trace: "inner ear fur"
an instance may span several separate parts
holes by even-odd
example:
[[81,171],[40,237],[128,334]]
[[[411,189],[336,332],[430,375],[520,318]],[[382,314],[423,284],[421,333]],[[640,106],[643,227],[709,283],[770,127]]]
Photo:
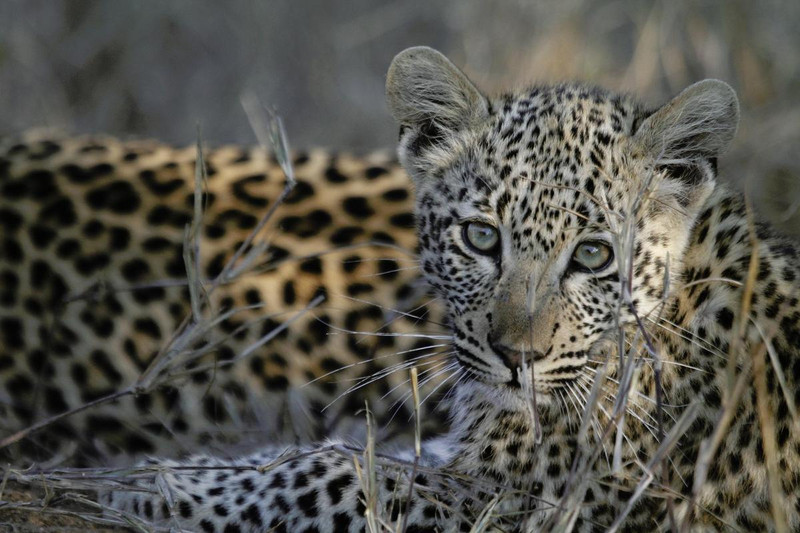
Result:
[[438,51],[427,47],[413,47],[400,52],[392,62],[387,75],[386,92],[390,112],[401,127],[401,134],[411,129],[419,137],[416,144],[425,143],[435,143],[449,134],[467,128],[489,116],[488,101],[463,72]]
[[668,168],[680,178],[693,183],[701,182],[715,175],[717,157],[726,150],[735,136],[739,119],[739,104],[734,90],[722,81],[709,79],[693,84],[669,102],[645,118],[634,135],[640,146],[654,158],[658,166]]

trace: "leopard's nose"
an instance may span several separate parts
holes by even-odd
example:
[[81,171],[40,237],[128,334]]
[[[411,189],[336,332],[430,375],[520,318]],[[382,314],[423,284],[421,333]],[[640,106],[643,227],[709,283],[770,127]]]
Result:
[[540,360],[545,356],[541,352],[528,350],[509,346],[498,340],[490,340],[490,345],[493,350],[500,358],[503,362],[505,366],[511,370],[513,375],[516,371],[516,369],[522,366],[523,356],[527,359],[528,366],[533,362]]

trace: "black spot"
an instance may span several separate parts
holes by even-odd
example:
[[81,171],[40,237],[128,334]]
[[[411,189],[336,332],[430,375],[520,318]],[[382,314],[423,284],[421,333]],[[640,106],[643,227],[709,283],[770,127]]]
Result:
[[241,483],[242,489],[249,493],[256,491],[255,490],[255,486],[251,478],[244,478]]
[[380,259],[378,262],[378,270],[379,276],[383,279],[388,280],[392,280],[398,277],[400,267],[396,261],[392,259]]
[[33,381],[26,376],[27,375],[19,374],[6,382],[6,388],[12,397],[18,397],[29,394],[33,389]]
[[29,234],[32,242],[37,248],[42,249],[48,246],[56,237],[56,232],[49,227],[36,224],[29,227]]
[[273,488],[282,489],[286,487],[286,484],[283,476],[280,472],[276,472],[273,476],[268,488]]
[[36,260],[31,265],[30,272],[31,284],[36,287],[41,287],[47,282],[51,275],[52,271],[48,263],[42,260]]
[[357,297],[361,295],[370,293],[375,289],[371,284],[358,282],[349,284],[346,289],[348,295],[352,297]]
[[326,489],[332,505],[338,505],[342,499],[343,491],[349,486],[353,485],[354,479],[352,474],[348,473],[339,476],[329,481],[326,487]]
[[300,269],[301,271],[317,275],[322,274],[322,261],[317,257],[313,257],[308,259],[307,259],[300,264]]
[[219,516],[226,517],[228,516],[228,510],[224,505],[220,504],[216,504],[213,508],[215,514]]
[[342,183],[347,182],[348,178],[339,172],[336,168],[331,166],[327,168],[325,172],[325,176],[328,181],[332,183]]
[[99,270],[104,268],[110,264],[110,256],[102,252],[78,257],[75,263],[75,266],[79,273],[85,276],[92,274],[95,270]]
[[390,223],[395,226],[403,228],[408,228],[410,229],[415,227],[415,219],[413,213],[400,213],[390,217]]
[[173,243],[168,239],[163,237],[157,236],[155,237],[151,237],[147,239],[143,242],[143,249],[147,252],[157,252],[162,251],[171,247]]
[[293,305],[296,301],[296,292],[293,280],[289,280],[284,283],[283,290],[283,300],[286,305]]
[[372,234],[371,239],[377,243],[390,244],[396,244],[395,238],[390,235],[382,231],[377,231]]
[[349,533],[351,521],[349,517],[346,513],[340,512],[333,516],[334,533]]
[[389,172],[386,168],[378,166],[373,166],[366,169],[365,174],[366,178],[370,180],[378,178],[389,173]]
[[360,265],[362,261],[361,257],[357,255],[353,255],[347,257],[343,259],[342,264],[342,268],[344,272],[349,273],[353,273]]
[[139,258],[135,258],[123,264],[121,268],[121,272],[126,281],[131,282],[138,282],[144,279],[149,273],[150,269],[147,262]]
[[39,200],[45,199],[58,193],[58,189],[55,182],[55,177],[52,172],[44,170],[34,170],[25,175],[23,179],[27,187],[27,193],[31,198]]
[[134,325],[135,330],[156,340],[161,340],[161,330],[157,323],[152,318],[146,317],[136,318]]
[[361,219],[367,218],[371,216],[376,212],[370,207],[366,198],[362,196],[353,196],[345,199],[342,203],[345,212],[356,218]]
[[226,263],[226,255],[224,252],[220,252],[212,258],[206,267],[206,271],[209,278],[216,278],[222,271]]
[[265,208],[269,203],[268,199],[263,197],[252,195],[246,188],[249,183],[262,183],[266,181],[266,176],[263,174],[258,174],[256,175],[250,176],[237,180],[232,186],[233,196],[244,203],[257,208]]
[[220,238],[225,235],[225,227],[215,224],[210,224],[205,227],[205,233],[208,238],[212,239],[216,239]]
[[58,388],[52,387],[48,387],[45,391],[45,405],[48,412],[53,415],[61,413],[67,410],[69,407],[64,398],[62,392]]
[[129,214],[134,212],[139,208],[141,201],[138,194],[129,182],[122,181],[116,181],[107,185],[93,189],[87,192],[85,197],[88,204],[95,209],[108,209],[116,213],[123,214]]
[[90,239],[95,238],[101,234],[105,229],[104,224],[100,221],[96,219],[92,219],[83,226],[82,231],[85,236]]
[[27,188],[24,182],[17,180],[19,181],[12,181],[6,182],[3,186],[2,191],[2,195],[5,199],[10,200],[19,200],[23,198],[27,193]]
[[726,330],[730,330],[732,326],[734,317],[733,312],[728,308],[726,307],[717,312],[717,320],[721,327],[722,327]]
[[271,262],[277,262],[289,257],[290,254],[288,250],[275,245],[270,245],[267,251]]
[[252,288],[246,291],[245,296],[245,300],[248,305],[259,305],[263,303],[260,292],[256,289]]
[[73,203],[69,198],[63,197],[54,200],[41,209],[38,216],[38,221],[44,223],[49,222],[62,228],[71,226],[76,223],[77,219]]
[[288,216],[283,218],[278,225],[285,231],[306,238],[314,236],[330,226],[332,219],[331,215],[326,211],[317,209],[302,217],[298,216]]
[[63,166],[59,169],[61,173],[65,175],[69,181],[80,184],[85,183],[89,183],[96,178],[84,168],[73,164],[68,164]]
[[56,255],[61,259],[71,259],[80,252],[80,244],[77,240],[72,238],[68,238],[59,243],[59,244],[56,248]]
[[223,403],[216,397],[210,394],[203,397],[203,408],[207,419],[215,423],[220,423],[226,421],[228,417],[226,409]]
[[285,198],[284,203],[289,204],[296,204],[314,195],[314,187],[306,181],[298,179],[291,193]]
[[294,489],[304,488],[304,487],[308,486],[308,479],[307,475],[303,472],[298,472],[295,477],[294,484]]
[[330,242],[335,245],[347,245],[351,244],[355,238],[364,233],[364,229],[357,226],[345,226],[337,229],[330,235]]
[[159,225],[168,224],[181,229],[191,221],[192,217],[189,213],[175,210],[165,205],[158,205],[151,209],[147,216],[147,222],[152,225]]
[[168,195],[184,186],[183,180],[176,178],[164,181],[158,181],[155,171],[148,169],[140,171],[139,176],[140,178],[147,188],[155,194],[161,196]]
[[318,513],[317,504],[317,490],[312,490],[297,497],[297,502],[300,508],[304,513],[307,516],[311,518],[316,517]]
[[123,227],[116,226],[111,228],[110,233],[110,249],[116,251],[121,251],[127,248],[131,238],[130,231]]
[[24,253],[22,248],[16,240],[9,238],[3,239],[2,248],[2,255],[9,263],[20,263],[24,258]]
[[401,188],[395,188],[387,191],[383,193],[382,198],[387,201],[392,202],[398,202],[405,201],[409,196],[409,190]]
[[17,231],[22,224],[23,220],[21,216],[16,212],[6,208],[0,208],[0,225],[6,232],[11,233]]
[[93,179],[97,179],[109,176],[113,174],[114,168],[113,166],[107,163],[100,163],[95,165],[88,169],[88,173]]
[[264,386],[266,390],[271,391],[278,392],[287,390],[289,386],[289,381],[285,376],[281,375],[277,375],[273,376],[266,376],[263,378]]
[[250,504],[241,514],[242,520],[250,522],[257,526],[261,526],[263,523],[261,515],[259,510],[256,504]]
[[101,350],[94,350],[91,354],[91,360],[95,368],[99,369],[102,374],[114,385],[119,385],[122,381],[122,376],[116,369],[111,362],[111,360],[105,352]]

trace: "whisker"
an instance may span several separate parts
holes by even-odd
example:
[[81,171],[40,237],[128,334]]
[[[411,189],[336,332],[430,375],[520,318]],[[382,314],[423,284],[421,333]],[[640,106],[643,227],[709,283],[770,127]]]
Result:
[[[704,339],[698,339],[687,329],[663,317],[659,317],[658,320],[665,323],[679,331],[674,331],[657,322],[653,319],[648,318],[648,320],[658,327],[683,339],[694,345],[707,350],[720,358],[727,359],[727,354],[722,353],[717,347]],[[684,335],[680,333],[686,333],[690,335]]]
[[[387,368],[365,377],[357,378],[357,382],[328,403],[320,412],[323,412],[337,401],[349,394],[378,381],[400,370],[413,366],[415,360],[410,360]],[[416,360],[441,354],[437,352],[434,354],[428,354],[416,357]],[[440,363],[446,363],[447,361],[440,361],[439,360],[422,363],[426,365]]]
[[[352,301],[374,306],[386,311],[388,311],[409,318],[419,321],[430,323],[447,329],[447,325],[428,319],[423,314],[423,316],[412,314],[417,310],[424,307],[426,308],[426,315],[428,312],[427,306],[432,303],[438,300],[438,298],[431,299],[409,311],[401,311],[397,309],[380,305],[369,301],[343,294],[337,293],[337,295],[346,299]],[[391,321],[381,326],[385,327],[391,324]]]
[[[359,366],[368,364],[378,360],[423,350],[429,350],[427,349],[449,346],[449,343],[441,343],[443,344],[430,345],[404,350],[388,354],[381,355],[351,363],[342,367],[324,374],[309,381],[303,384],[301,388],[314,383],[322,379],[345,370]],[[431,357],[441,352],[432,352],[432,353],[410,359],[410,361],[429,356]]]
[[[657,403],[656,400],[638,391],[630,390],[629,393],[636,395],[637,398],[648,402],[655,405]],[[684,408],[689,404],[685,405],[672,404],[661,402],[663,407],[680,408]],[[606,375],[605,379],[618,387],[622,384],[616,379],[610,376]],[[584,367],[583,371],[584,370],[590,371],[596,374],[598,373],[598,370],[590,367]]]
[[589,415],[589,423],[595,435],[595,441],[599,443],[607,462],[610,461],[606,445],[602,438],[602,432],[600,429],[599,422],[594,414],[588,410],[588,400],[576,389],[577,383],[573,381],[567,384],[567,391],[575,398],[575,402],[571,400],[578,414],[578,420],[583,421],[583,417]]
[[[659,440],[658,431],[657,425],[657,420],[648,412],[641,407],[634,403],[632,404],[626,402],[626,408],[625,412],[640,422],[654,438],[657,442]],[[632,410],[633,407],[637,407],[652,420],[654,424],[651,424],[647,422]],[[667,457],[668,460],[673,468],[673,470],[680,478],[684,482],[686,482],[680,473],[672,457]],[[615,397],[610,394],[605,397],[613,402]],[[632,448],[631,442],[623,432],[623,436]],[[673,421],[677,421],[671,414],[667,413]],[[678,452],[685,456],[685,455],[682,451],[678,449]],[[580,386],[585,387],[585,384]]]
[[[672,365],[676,366],[690,369],[705,373],[713,373],[698,367],[674,361],[660,360],[660,363],[667,365]],[[638,359],[644,362],[649,363],[655,362],[655,358],[642,356]],[[604,362],[602,361],[591,359],[587,359],[587,362],[598,364],[604,364]]]
[[[439,389],[449,380],[455,376],[459,376],[463,373],[463,369],[458,369],[445,378],[439,383],[425,396],[420,403],[420,406],[424,405],[427,400]],[[452,385],[454,386],[460,379],[460,378]]]
[[388,333],[363,331],[349,330],[344,328],[340,328],[324,321],[320,320],[324,324],[340,333],[356,335],[392,337],[417,338],[424,338],[436,340],[446,340],[450,341],[453,339],[452,335],[436,335],[416,333]]
[[341,261],[341,264],[355,264],[372,262],[376,262],[388,260],[394,260],[399,262],[403,261],[410,262],[414,262],[418,263],[419,261],[416,257],[404,256],[401,257],[393,256],[365,258],[361,257],[356,259],[346,260]]
[[373,278],[383,276],[387,274],[395,273],[408,270],[415,270],[420,268],[420,265],[415,265],[415,266],[399,268],[370,274],[364,274],[357,277],[362,278],[360,279]]
[[[447,359],[442,361],[432,361],[421,364],[424,365],[433,365],[419,373],[418,376],[422,376],[430,371],[435,370],[443,365],[448,363]],[[407,379],[396,385],[383,394],[380,399],[383,400],[393,392],[405,384],[409,383],[410,379]],[[408,368],[405,365],[404,368]],[[410,366],[415,366],[413,365],[407,365]]]
[[462,367],[462,371],[460,377],[455,381],[442,399],[442,402],[448,402],[455,393],[456,387],[459,383],[463,381],[467,381],[472,378],[473,373],[472,370],[466,367]]
[[[432,380],[460,366],[460,364],[456,361],[445,367],[440,369],[419,382],[419,388],[421,389]],[[392,414],[387,423],[390,424],[408,399],[412,398],[412,392],[409,391],[393,403],[389,408],[393,410]]]

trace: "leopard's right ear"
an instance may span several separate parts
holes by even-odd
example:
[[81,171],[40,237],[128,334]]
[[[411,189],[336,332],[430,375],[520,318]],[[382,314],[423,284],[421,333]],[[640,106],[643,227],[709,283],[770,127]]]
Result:
[[392,115],[401,127],[402,145],[416,155],[426,148],[437,144],[452,134],[467,128],[487,118],[489,114],[489,104],[485,97],[466,76],[441,53],[429,47],[413,47],[400,52],[393,60],[387,75],[386,90],[388,104]]

